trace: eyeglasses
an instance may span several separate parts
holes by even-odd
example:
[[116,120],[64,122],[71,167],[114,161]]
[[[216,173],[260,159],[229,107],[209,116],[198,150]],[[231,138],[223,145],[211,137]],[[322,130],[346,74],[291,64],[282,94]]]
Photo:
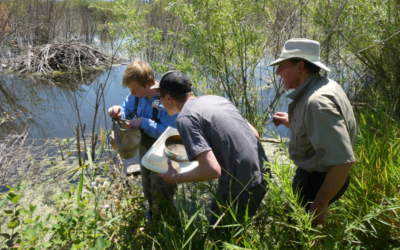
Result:
[[155,96],[155,100],[160,101],[161,96],[162,97],[164,97],[168,94],[163,94],[165,95],[159,95]]

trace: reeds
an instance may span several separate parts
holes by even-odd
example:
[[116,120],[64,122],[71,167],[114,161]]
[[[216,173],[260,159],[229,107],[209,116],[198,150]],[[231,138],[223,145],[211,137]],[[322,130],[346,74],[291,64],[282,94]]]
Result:
[[[255,218],[248,218],[241,225],[234,222],[223,226],[234,229],[228,233],[222,233],[218,239],[214,239],[206,232],[211,229],[206,219],[207,209],[201,201],[196,201],[193,214],[188,212],[194,205],[184,202],[188,196],[195,195],[199,192],[198,183],[185,192],[178,193],[177,202],[179,210],[177,217],[163,217],[160,222],[155,222],[151,232],[145,231],[151,238],[152,245],[157,249],[214,249],[218,248],[233,249],[391,249],[400,247],[400,193],[400,157],[399,153],[400,141],[400,126],[397,121],[386,115],[378,112],[364,111],[359,117],[359,127],[355,153],[357,161],[351,171],[351,183],[348,190],[342,198],[330,206],[326,227],[318,227],[312,224],[312,216],[305,212],[304,208],[296,203],[296,195],[292,191],[291,183],[295,168],[295,165],[276,161],[270,165],[274,178],[266,179],[269,183],[268,192],[261,205]],[[229,204],[223,204],[222,208],[235,217],[237,216],[234,208],[229,208]],[[210,186],[203,187],[201,191],[211,194],[216,194]]]

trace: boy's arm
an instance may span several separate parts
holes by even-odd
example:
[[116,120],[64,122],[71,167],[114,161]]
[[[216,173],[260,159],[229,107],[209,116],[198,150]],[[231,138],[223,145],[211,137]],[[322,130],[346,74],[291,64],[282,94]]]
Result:
[[152,119],[143,117],[142,124],[141,122],[140,128],[144,130],[148,135],[154,138],[158,138],[167,128],[169,126],[175,128],[176,128],[176,126],[175,122],[178,115],[178,114],[172,115],[174,116],[169,116],[165,110],[161,105],[159,106],[163,109],[159,110],[158,111],[158,117],[161,121],[158,123]]
[[258,141],[259,139],[259,135],[256,129],[248,122],[247,123],[251,130],[253,134],[257,139]]
[[199,182],[209,180],[218,179],[221,175],[221,168],[212,150],[208,150],[196,156],[196,160],[199,162],[199,166],[190,171],[183,173],[179,173],[173,168],[170,158],[167,162],[168,166],[168,171],[164,173],[159,173],[158,176],[162,178],[169,184],[173,185],[181,183],[194,182]]
[[134,117],[129,117],[132,115],[135,108],[135,96],[129,94],[126,98],[121,107],[120,114],[121,114],[121,118],[126,119],[131,119]]

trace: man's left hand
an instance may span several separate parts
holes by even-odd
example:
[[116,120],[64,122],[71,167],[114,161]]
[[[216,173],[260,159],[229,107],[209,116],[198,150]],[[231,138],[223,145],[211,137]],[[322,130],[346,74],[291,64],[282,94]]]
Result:
[[129,128],[131,129],[135,129],[140,128],[143,118],[141,116],[140,118],[134,119],[131,120],[129,124]]
[[168,164],[168,171],[165,173],[159,173],[158,176],[162,178],[169,184],[174,185],[178,183],[179,175],[179,174],[172,166],[171,160],[169,158],[167,162]]
[[326,220],[328,213],[328,204],[319,204],[315,202],[313,202],[310,208],[310,214],[313,214],[314,212],[314,216],[316,216],[313,221],[314,224],[321,224],[325,225],[326,224]]

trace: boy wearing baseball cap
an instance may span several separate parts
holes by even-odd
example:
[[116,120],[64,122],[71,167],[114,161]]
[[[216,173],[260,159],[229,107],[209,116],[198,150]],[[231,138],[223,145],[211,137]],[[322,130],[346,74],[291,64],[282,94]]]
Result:
[[[158,89],[159,99],[170,116],[179,113],[176,122],[176,126],[183,140],[189,161],[198,160],[199,166],[189,172],[179,173],[171,166],[172,162],[168,161],[168,172],[158,175],[171,185],[179,183],[196,182],[218,179],[218,192],[221,197],[218,201],[214,197],[211,203],[211,209],[212,213],[209,217],[210,224],[216,226],[218,220],[218,216],[227,211],[221,211],[218,203],[228,207],[230,202],[236,200],[231,208],[234,210],[238,206],[237,217],[243,221],[247,206],[249,218],[254,215],[266,192],[266,188],[262,175],[267,171],[264,167],[268,160],[262,146],[258,140],[258,135],[254,128],[250,125],[233,104],[225,98],[217,96],[207,96],[194,97],[191,88],[191,82],[187,75],[179,71],[170,71],[163,75],[159,84],[154,85],[151,89]],[[223,218],[219,225],[223,224]]]

